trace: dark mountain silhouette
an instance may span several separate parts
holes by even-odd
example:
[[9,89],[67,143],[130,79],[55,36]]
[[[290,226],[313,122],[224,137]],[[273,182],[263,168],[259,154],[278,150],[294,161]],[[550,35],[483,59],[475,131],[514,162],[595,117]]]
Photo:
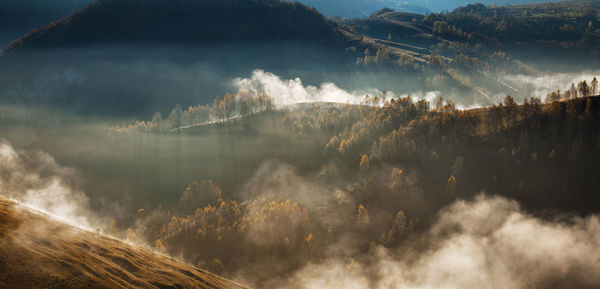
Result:
[[40,26],[64,17],[84,7],[94,1],[90,0],[54,0],[50,1],[46,0],[2,0],[0,3],[0,45],[4,47],[17,38]]
[[205,42],[259,41],[280,40],[327,40],[336,39],[335,25],[324,18],[318,11],[296,2],[292,3],[275,0],[98,0],[83,9],[60,20],[35,30],[12,43],[5,51],[30,48],[87,46],[97,44],[120,44],[171,43],[197,44]]

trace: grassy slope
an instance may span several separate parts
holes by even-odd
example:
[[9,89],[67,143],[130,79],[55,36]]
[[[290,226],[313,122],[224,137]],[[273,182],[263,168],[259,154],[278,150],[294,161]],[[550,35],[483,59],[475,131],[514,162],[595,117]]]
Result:
[[239,285],[217,276],[190,266],[171,258],[154,253],[148,250],[132,246],[118,240],[70,226],[48,218],[6,199],[0,197],[0,280],[1,288],[244,288]]

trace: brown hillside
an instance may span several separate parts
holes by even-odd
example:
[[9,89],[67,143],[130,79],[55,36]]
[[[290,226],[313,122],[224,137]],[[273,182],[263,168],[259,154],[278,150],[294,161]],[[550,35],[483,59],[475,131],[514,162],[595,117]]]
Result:
[[245,288],[240,285],[215,275],[190,266],[176,260],[123,242],[103,235],[79,229],[51,219],[14,202],[0,197],[0,288]]

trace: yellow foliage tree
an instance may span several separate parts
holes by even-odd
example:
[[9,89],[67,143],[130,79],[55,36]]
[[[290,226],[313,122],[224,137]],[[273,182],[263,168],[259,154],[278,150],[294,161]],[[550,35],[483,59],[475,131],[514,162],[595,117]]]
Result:
[[361,170],[365,170],[369,169],[369,157],[365,154],[363,154],[363,155],[360,162],[360,168]]
[[155,243],[155,249],[161,252],[165,252],[166,251],[166,247],[164,245],[161,240],[157,240]]
[[375,254],[376,249],[377,245],[375,241],[371,241],[369,245],[369,254]]

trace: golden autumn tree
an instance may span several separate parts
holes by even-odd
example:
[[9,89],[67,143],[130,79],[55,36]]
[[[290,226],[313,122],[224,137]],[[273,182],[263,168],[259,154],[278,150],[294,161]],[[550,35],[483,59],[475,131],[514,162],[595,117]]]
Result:
[[363,155],[360,162],[360,169],[363,170],[368,170],[369,168],[369,156],[368,158],[367,154],[363,154]]
[[166,252],[166,248],[160,239],[155,242],[155,246],[154,246],[156,250],[162,253]]

